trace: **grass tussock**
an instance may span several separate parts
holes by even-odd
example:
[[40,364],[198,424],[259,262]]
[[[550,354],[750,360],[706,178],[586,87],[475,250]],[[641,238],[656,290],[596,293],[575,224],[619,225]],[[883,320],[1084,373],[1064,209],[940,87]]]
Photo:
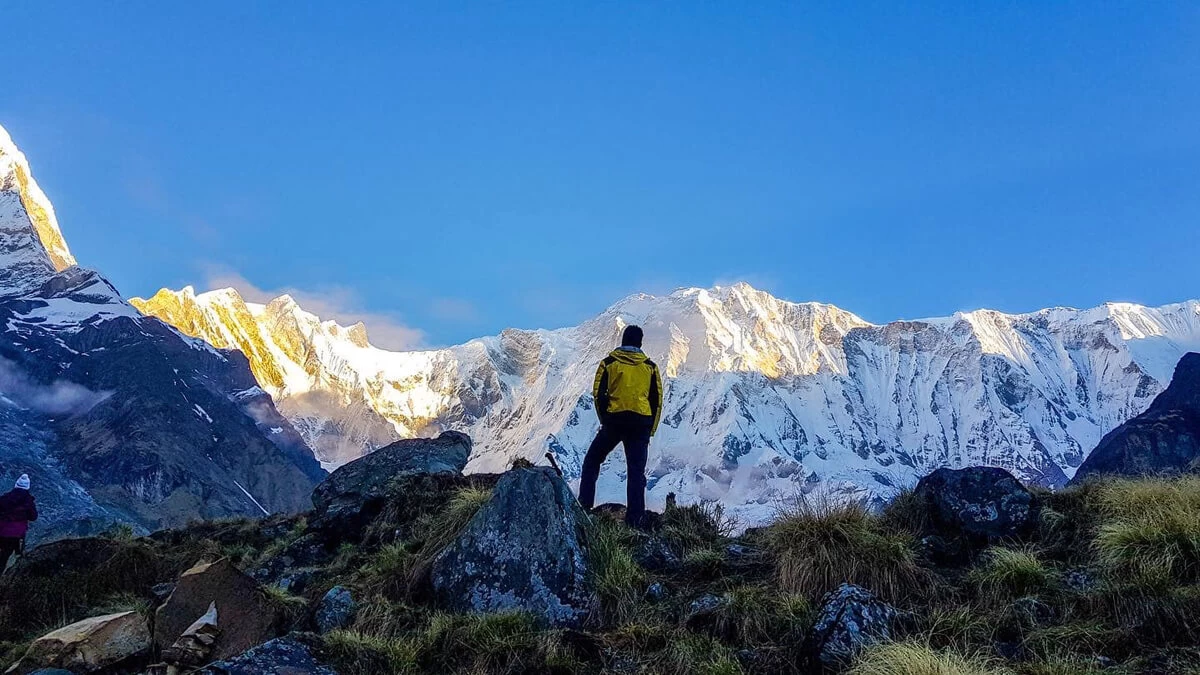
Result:
[[746,584],[737,586],[725,593],[726,602],[716,613],[713,624],[714,632],[727,643],[743,646],[769,646],[777,643],[785,645],[802,642],[805,631],[812,622],[815,613],[811,604],[803,596],[792,594],[782,594],[770,586]]
[[994,547],[987,550],[970,574],[970,579],[975,586],[980,596],[994,603],[1006,602],[1019,597],[1037,595],[1051,588],[1055,582],[1055,572],[1041,560],[1034,551],[1026,549],[1011,549]]
[[736,528],[736,524],[726,516],[721,505],[714,502],[704,502],[694,505],[671,507],[664,511],[659,536],[681,555],[686,556],[695,551],[715,547],[731,537]]
[[1094,541],[1096,558],[1110,579],[1155,588],[1200,581],[1200,477],[1189,476],[1175,479],[1116,480],[1102,485],[1099,489],[1098,500],[1102,521]]
[[355,631],[334,631],[325,637],[325,646],[339,671],[351,675],[372,675],[376,673],[533,673],[575,673],[578,666],[571,651],[560,638],[560,632],[541,629],[531,616],[519,613],[480,615],[437,614],[431,616],[426,624],[417,630],[398,637],[374,636]]
[[637,613],[645,591],[647,579],[645,571],[635,562],[632,551],[637,542],[634,532],[622,524],[606,518],[600,518],[595,520],[589,539],[589,567],[600,613],[598,620],[602,623],[618,625],[631,620]]
[[776,521],[762,532],[766,545],[775,557],[778,582],[785,591],[818,597],[845,582],[858,584],[892,601],[927,593],[930,589],[930,575],[917,564],[912,537],[889,529],[860,502],[843,503],[820,499],[800,499],[782,509]]
[[880,644],[867,649],[847,671],[847,675],[1001,675],[1013,672],[991,660],[976,656],[970,656],[949,650],[939,650],[918,642],[895,642]]

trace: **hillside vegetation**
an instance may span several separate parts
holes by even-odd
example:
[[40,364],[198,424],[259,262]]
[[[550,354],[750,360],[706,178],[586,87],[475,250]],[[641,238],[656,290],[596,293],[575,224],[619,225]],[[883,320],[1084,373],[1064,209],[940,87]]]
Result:
[[[814,672],[809,633],[824,596],[846,581],[868,589],[903,612],[901,626],[889,641],[872,644],[848,665],[858,675],[1010,673],[1032,675],[1200,672],[1200,478],[1111,480],[1038,496],[1037,526],[1026,536],[973,549],[956,562],[939,561],[924,503],[905,493],[879,514],[855,505],[802,500],[781,506],[774,524],[736,536],[718,506],[698,505],[668,507],[652,536],[633,530],[603,513],[594,515],[587,536],[594,601],[586,622],[578,628],[550,629],[527,613],[472,615],[447,612],[436,601],[429,582],[432,560],[490,499],[495,476],[421,476],[399,482],[362,529],[332,537],[301,518],[204,523],[139,539],[117,530],[100,539],[59,542],[38,549],[0,581],[0,663],[14,663],[29,640],[68,622],[125,607],[149,612],[158,602],[152,589],[199,561],[228,557],[250,575],[273,584],[272,597],[291,609],[282,630],[312,631],[315,605],[335,584],[350,588],[360,606],[352,623],[315,639],[319,656],[344,675],[383,673],[767,673]],[[121,666],[132,672],[154,659],[148,654],[141,663]]]

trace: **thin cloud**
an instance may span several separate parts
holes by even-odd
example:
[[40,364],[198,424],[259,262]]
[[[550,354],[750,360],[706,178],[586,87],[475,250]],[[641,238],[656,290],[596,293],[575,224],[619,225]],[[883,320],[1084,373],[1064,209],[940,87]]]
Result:
[[322,320],[332,320],[343,326],[351,326],[359,322],[366,326],[370,342],[379,348],[397,351],[420,349],[425,345],[425,332],[401,322],[399,317],[391,313],[370,311],[364,308],[361,297],[353,290],[345,287],[333,287],[311,290],[289,287],[266,289],[257,286],[236,272],[214,268],[206,276],[207,289],[234,288],[246,301],[263,304],[283,295],[290,295],[304,310],[317,316]]
[[6,399],[22,407],[51,415],[77,414],[86,412],[109,396],[111,392],[96,392],[76,383],[65,380],[59,380],[46,384],[37,382],[30,378],[28,374],[15,363],[0,356],[0,398]]

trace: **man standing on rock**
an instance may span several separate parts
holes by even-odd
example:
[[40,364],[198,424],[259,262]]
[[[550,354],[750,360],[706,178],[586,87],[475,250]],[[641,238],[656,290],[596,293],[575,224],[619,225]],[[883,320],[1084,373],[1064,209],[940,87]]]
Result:
[[38,515],[34,498],[29,492],[30,480],[28,475],[22,474],[16,482],[14,489],[0,496],[0,573],[6,569],[12,555],[21,552],[28,529],[28,523],[37,520]]
[[600,429],[586,454],[582,469],[579,496],[580,503],[589,510],[594,506],[596,485],[602,463],[619,443],[623,445],[628,470],[626,522],[635,527],[641,527],[645,509],[645,474],[649,441],[657,430],[661,416],[663,391],[659,367],[642,352],[643,330],[631,324],[624,331],[621,345],[599,364],[595,378],[593,393],[596,411],[601,423]]

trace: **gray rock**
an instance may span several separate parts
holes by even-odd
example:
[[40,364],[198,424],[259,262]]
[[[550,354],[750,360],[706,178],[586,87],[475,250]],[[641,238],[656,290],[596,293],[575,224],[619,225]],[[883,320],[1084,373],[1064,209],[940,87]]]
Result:
[[175,589],[176,585],[174,582],[167,582],[154,585],[151,589],[151,592],[160,604],[168,599]]
[[1089,592],[1095,590],[1098,586],[1096,579],[1090,572],[1084,569],[1077,568],[1068,571],[1064,577],[1064,583],[1069,589],[1079,592]]
[[1037,506],[1033,495],[1007,470],[990,467],[971,467],[963,469],[939,469],[921,479],[915,490],[915,496],[925,502],[932,524],[945,534],[961,534],[973,539],[992,541],[1020,537],[1030,532],[1037,520]]
[[335,586],[324,595],[318,606],[315,618],[319,632],[323,634],[349,626],[353,620],[358,607],[350,590],[342,586]]
[[33,672],[29,675],[74,675],[71,671],[59,669],[41,669]]
[[636,547],[633,553],[634,561],[640,566],[649,571],[667,571],[679,569],[682,565],[682,561],[662,539],[654,536],[648,536]]
[[710,619],[720,610],[729,604],[728,598],[711,594],[706,594],[691,602],[683,619],[686,625],[694,627],[705,623]]
[[372,503],[384,498],[391,483],[397,478],[421,474],[460,474],[467,463],[472,447],[471,439],[463,433],[450,431],[444,433],[435,439],[414,439],[402,440],[375,451],[338,469],[312,491],[314,510],[313,526],[322,529],[343,529],[350,525],[360,524],[362,518],[369,515]]
[[267,642],[230,659],[213,663],[197,672],[201,675],[337,675],[336,671],[316,658],[308,642],[297,635],[290,635]]
[[648,587],[645,595],[646,599],[652,602],[661,602],[667,599],[670,595],[668,590],[665,585],[660,582],[654,582]]
[[435,557],[431,581],[441,601],[455,610],[470,612],[528,611],[551,626],[577,626],[588,612],[591,599],[587,568],[586,531],[589,519],[565,482],[551,467],[513,469],[500,477],[490,501],[484,505],[452,544]]
[[816,621],[807,639],[805,648],[813,659],[828,668],[843,668],[865,648],[877,642],[890,640],[900,615],[897,609],[881,601],[866,589],[849,584],[844,584],[824,598]]

